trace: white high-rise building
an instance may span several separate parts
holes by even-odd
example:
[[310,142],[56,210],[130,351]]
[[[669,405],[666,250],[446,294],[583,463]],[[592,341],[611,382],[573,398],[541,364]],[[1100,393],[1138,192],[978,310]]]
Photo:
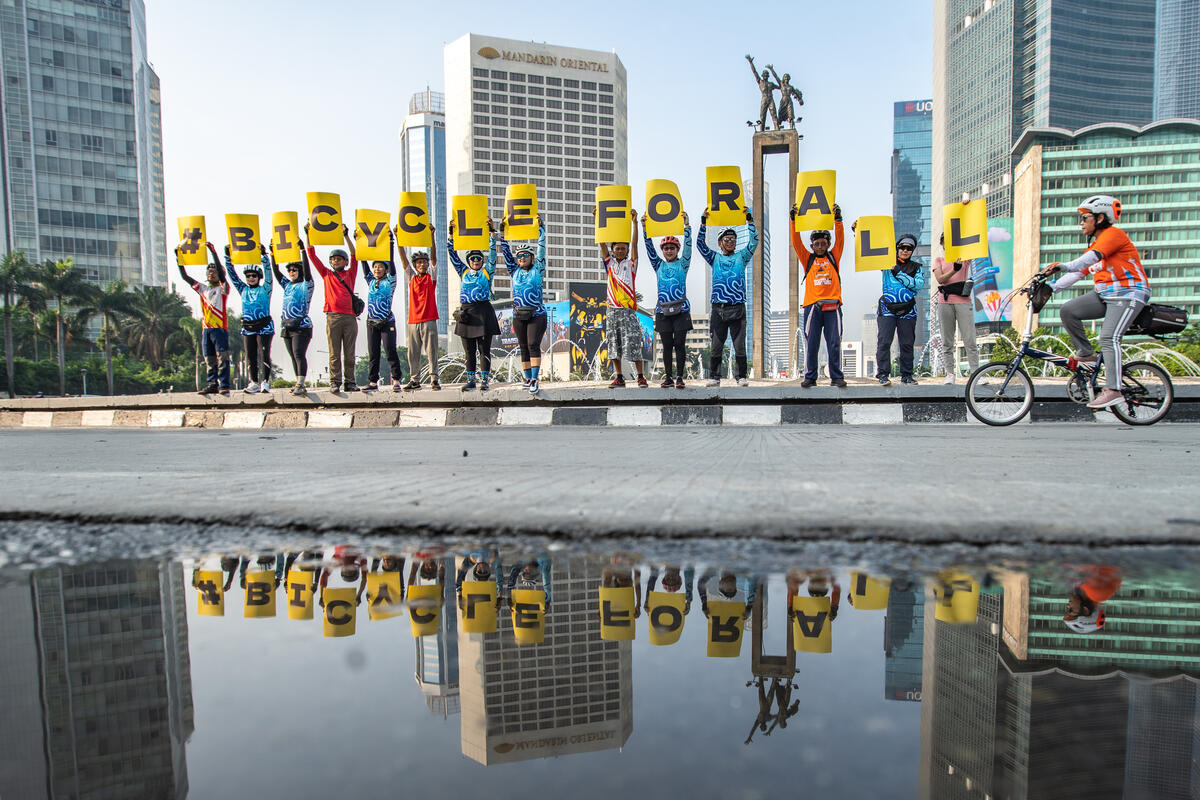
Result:
[[[547,225],[547,297],[565,297],[569,282],[605,280],[594,240],[592,210],[595,186],[627,183],[626,71],[619,58],[613,53],[467,34],[444,47],[447,194],[482,194],[488,196],[490,216],[498,223],[502,215],[505,187],[516,182],[537,184],[539,208]],[[494,283],[499,298],[508,297],[509,276],[500,269]],[[448,284],[451,307],[457,306],[459,280],[451,269]]]
[[766,362],[766,368],[769,376],[779,375],[779,371],[788,367],[789,349],[789,315],[787,310],[769,311],[768,318],[768,349]]
[[402,191],[426,192],[430,220],[437,232],[434,248],[437,256],[436,303],[438,313],[437,328],[439,336],[445,336],[448,332],[449,311],[447,281],[450,266],[447,258],[445,240],[447,228],[448,200],[446,188],[446,155],[444,95],[427,90],[412,95],[409,105],[409,112],[402,124],[400,135],[402,154]]

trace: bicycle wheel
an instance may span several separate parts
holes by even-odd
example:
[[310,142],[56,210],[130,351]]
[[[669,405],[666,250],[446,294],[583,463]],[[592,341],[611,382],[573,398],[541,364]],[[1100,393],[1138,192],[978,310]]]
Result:
[[1160,420],[1169,412],[1173,399],[1173,386],[1168,373],[1161,366],[1145,361],[1134,361],[1124,365],[1122,372],[1122,392],[1126,398],[1123,402],[1110,407],[1114,414],[1123,422],[1130,425],[1150,425]]
[[968,410],[978,420],[991,426],[1006,426],[1016,423],[1029,413],[1034,397],[1033,383],[1024,369],[1019,368],[1008,378],[1012,362],[990,362],[979,367],[969,377],[966,388],[966,399]]

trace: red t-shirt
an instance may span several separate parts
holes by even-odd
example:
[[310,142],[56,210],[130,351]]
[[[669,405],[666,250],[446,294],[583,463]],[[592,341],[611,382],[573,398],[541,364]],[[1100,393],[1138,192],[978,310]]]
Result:
[[434,276],[428,272],[423,275],[414,274],[409,280],[408,324],[416,324],[439,319],[436,303],[436,282]]
[[311,263],[322,277],[324,286],[324,312],[329,313],[354,314],[351,296],[357,274],[357,259],[351,258],[347,269],[337,272],[327,267],[318,257],[314,249],[311,245],[308,249],[309,258]]

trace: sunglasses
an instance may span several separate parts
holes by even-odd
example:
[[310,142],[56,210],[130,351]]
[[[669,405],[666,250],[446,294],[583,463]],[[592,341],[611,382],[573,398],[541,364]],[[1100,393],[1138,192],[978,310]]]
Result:
[[914,247],[910,245],[900,245],[896,248],[899,250],[906,250],[911,251],[915,248]]
[[671,249],[673,250],[678,249],[678,245],[670,244],[665,244],[667,245],[663,245],[662,249],[667,250],[667,249]]

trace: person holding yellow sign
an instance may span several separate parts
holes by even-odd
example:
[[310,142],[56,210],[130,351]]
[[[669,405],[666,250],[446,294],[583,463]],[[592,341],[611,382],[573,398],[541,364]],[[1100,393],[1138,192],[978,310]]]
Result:
[[490,375],[492,338],[500,333],[498,319],[490,301],[497,258],[497,238],[494,224],[490,216],[486,221],[490,236],[490,245],[486,259],[480,250],[472,250],[467,253],[465,265],[454,246],[455,222],[449,224],[447,245],[449,260],[461,279],[460,288],[459,307],[454,314],[455,322],[454,331],[461,339],[466,355],[466,381],[463,390],[476,390],[476,368],[481,369],[479,389],[487,392]]
[[[791,227],[792,244],[804,271],[804,324],[806,347],[805,372],[801,388],[815,387],[818,372],[819,348],[823,336],[826,345],[829,375],[833,386],[844,388],[846,384],[841,366],[842,301],[841,297],[840,264],[844,243],[844,232],[840,206],[834,204],[832,208],[837,242],[831,247],[831,239],[829,230],[815,230],[810,233],[811,254],[805,247],[794,223]],[[794,222],[799,212],[799,207],[793,204],[790,216]]]
[[272,283],[269,269],[270,261],[265,245],[260,244],[261,265],[249,265],[244,268],[245,281],[240,279],[233,263],[229,244],[225,248],[225,261],[227,272],[242,301],[242,335],[249,368],[250,380],[245,389],[245,393],[269,392],[272,377],[271,346],[275,331],[270,309],[272,289]]
[[[979,357],[974,319],[974,304],[972,298],[972,282],[970,278],[970,262],[961,260],[948,263],[942,254],[934,259],[932,274],[938,284],[937,291],[932,297],[938,308],[941,359],[946,372],[945,384],[954,384],[958,367],[955,344],[955,329],[963,339],[969,366],[969,375],[979,366]],[[944,248],[944,233],[939,239],[939,246]]]
[[394,258],[394,234],[389,233],[391,240],[388,260],[362,264],[363,278],[368,288],[367,303],[368,377],[367,391],[377,391],[380,368],[380,350],[384,349],[390,370],[391,386],[394,392],[401,391],[402,371],[397,350],[396,322],[392,307],[397,284],[397,277]]
[[[437,323],[438,315],[436,300],[437,261],[436,248],[431,247],[429,251],[420,250],[413,253],[410,263],[405,247],[399,245],[399,256],[408,281],[408,314],[407,339],[410,381],[404,388],[409,391],[420,389],[420,362],[423,349],[428,359],[432,390],[440,390]],[[428,225],[431,241],[436,232],[433,225]]]
[[286,264],[287,278],[282,274],[275,259],[275,246],[272,241],[270,256],[271,268],[283,291],[280,335],[283,339],[297,379],[291,394],[303,397],[307,393],[306,380],[308,366],[306,353],[313,336],[313,328],[309,310],[315,287],[307,254],[304,250],[300,250],[301,261]]
[[463,607],[463,581],[484,582],[494,581],[496,589],[495,608],[499,608],[502,595],[501,573],[502,569],[498,551],[494,548],[489,548],[485,550],[474,550],[464,556],[456,574],[456,583],[455,587],[459,608]]
[[546,270],[546,229],[543,217],[539,213],[536,218],[539,232],[535,257],[534,248],[527,243],[518,244],[514,254],[504,236],[507,220],[502,220],[500,228],[500,240],[503,257],[511,279],[513,300],[513,325],[518,341],[525,380],[524,386],[532,394],[538,394],[541,354],[541,344],[546,328],[548,319],[543,300],[543,283]]
[[707,241],[707,223],[709,211],[706,207],[702,217],[696,243],[697,248],[711,269],[710,332],[710,377],[706,384],[711,387],[720,386],[720,376],[726,338],[731,338],[735,357],[738,386],[748,386],[745,334],[746,330],[746,269],[758,244],[758,235],[753,220],[751,207],[747,206],[745,212],[748,241],[744,248],[737,250],[737,232],[732,228],[726,228],[718,236],[719,253],[711,250]]
[[[686,295],[686,279],[692,252],[691,229],[687,214],[683,213],[684,228],[682,250],[679,239],[672,235],[665,236],[658,242],[663,256],[659,258],[649,233],[644,234],[644,243],[657,280],[657,301],[655,311],[655,329],[662,339],[663,355],[665,373],[661,388],[685,388],[684,379],[686,364],[686,333],[694,328],[690,314],[690,304]],[[647,229],[648,216],[643,214],[643,232]],[[677,368],[677,376],[673,377],[673,359]]]
[[[631,208],[631,242],[599,243],[601,258],[605,268],[607,288],[605,326],[605,342],[614,377],[608,388],[623,388],[626,384],[621,365],[622,360],[634,362],[638,387],[644,388],[648,385],[644,375],[644,352],[641,327],[637,317],[636,276],[638,258],[637,245],[637,213]],[[598,210],[593,206],[592,212],[595,217]]]
[[917,293],[926,285],[921,263],[911,259],[918,241],[914,235],[905,233],[896,240],[896,263],[891,269],[882,271],[882,293],[877,305],[876,376],[880,385],[891,386],[891,348],[893,339],[899,337],[899,367],[902,384],[916,385],[917,381],[913,376],[914,348],[917,320]]
[[216,393],[226,396],[230,395],[230,349],[228,339],[227,304],[230,288],[215,247],[211,242],[205,242],[212,258],[206,269],[206,285],[202,285],[189,276],[182,262],[183,257],[180,246],[176,248],[177,266],[182,280],[198,294],[201,307],[202,334],[201,351],[207,366],[207,379],[205,388],[198,393],[205,395]]
[[341,387],[344,392],[359,392],[355,377],[355,348],[358,330],[357,317],[362,311],[362,300],[352,291],[358,268],[354,243],[346,226],[342,225],[342,231],[349,253],[339,247],[331,251],[329,269],[319,258],[311,241],[311,225],[305,224],[308,259],[323,279],[329,356],[330,389],[335,392]]
[[737,602],[745,604],[745,613],[748,618],[755,601],[757,592],[757,582],[747,577],[735,575],[732,571],[707,569],[696,582],[700,597],[702,611],[707,618],[710,614],[707,600],[711,597],[716,601]]
[[[689,614],[693,597],[694,567],[688,567],[682,570],[682,576],[680,567],[667,565],[663,569],[661,576],[662,591],[669,593],[676,593],[683,589],[685,596],[683,615]],[[649,612],[650,604],[650,593],[656,591],[660,576],[658,567],[651,567],[647,583],[645,609]]]
[[544,613],[548,615],[550,611],[551,599],[551,563],[549,557],[545,555],[541,555],[536,558],[513,566],[510,571],[506,585],[510,606],[512,602],[512,591],[520,590],[542,591],[545,595]]

